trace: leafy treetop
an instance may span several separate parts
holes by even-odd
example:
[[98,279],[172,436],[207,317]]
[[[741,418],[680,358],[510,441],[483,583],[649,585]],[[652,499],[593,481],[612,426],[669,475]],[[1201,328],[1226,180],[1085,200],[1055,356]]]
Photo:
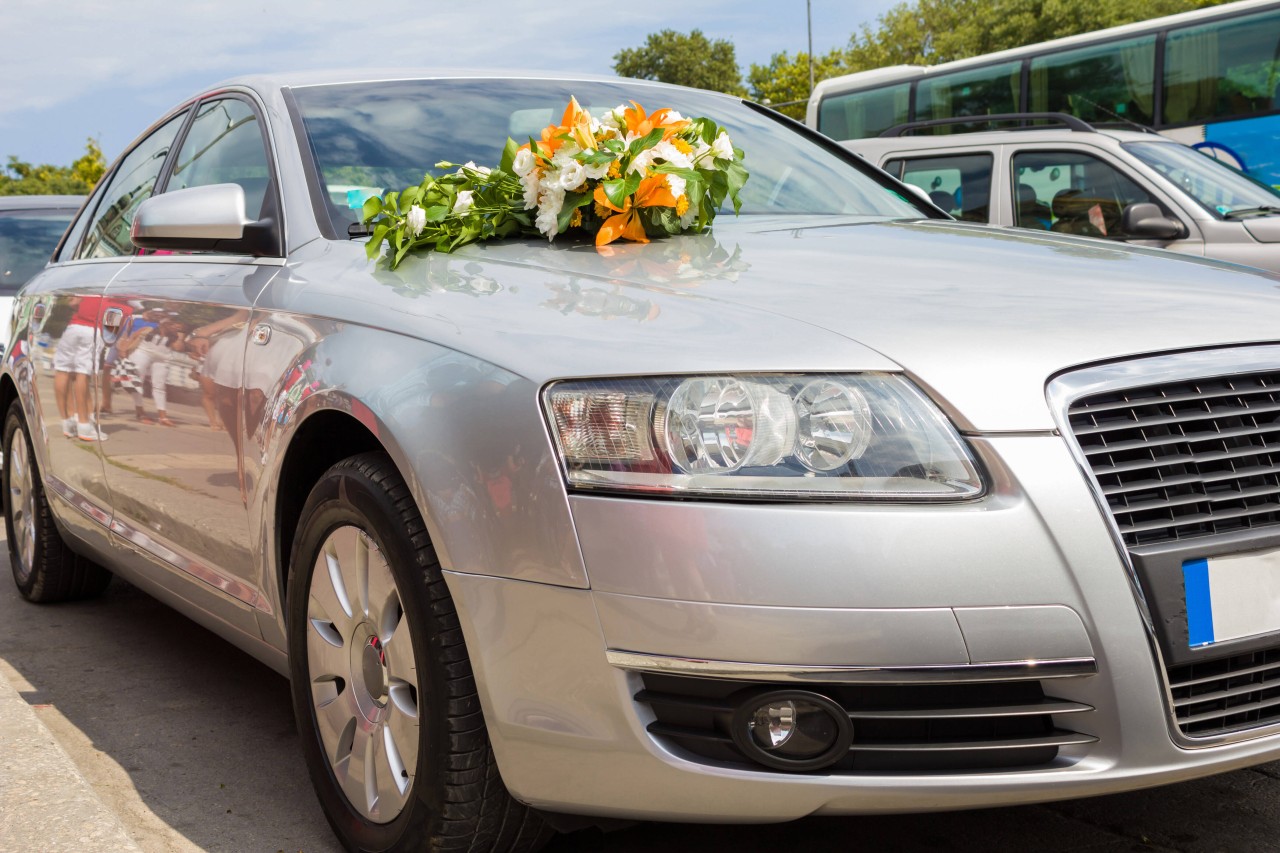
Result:
[[723,39],[710,40],[697,28],[686,34],[669,29],[648,35],[644,46],[620,50],[614,57],[614,71],[621,76],[652,80],[745,96],[733,43]]
[[20,160],[15,156],[9,156],[7,166],[0,168],[0,195],[87,195],[106,171],[106,163],[99,145],[93,138],[88,138],[85,153],[69,166],[55,166],[50,164],[34,165]]

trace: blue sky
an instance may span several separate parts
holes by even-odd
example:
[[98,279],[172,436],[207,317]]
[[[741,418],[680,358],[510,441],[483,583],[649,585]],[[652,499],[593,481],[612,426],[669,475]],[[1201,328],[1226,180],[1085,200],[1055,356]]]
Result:
[[[0,56],[0,163],[12,154],[27,162],[68,164],[83,152],[86,137],[97,137],[110,161],[160,113],[197,90],[240,73],[327,67],[484,67],[612,73],[612,57],[619,49],[641,45],[647,34],[669,28],[684,32],[700,28],[708,37],[732,40],[740,64],[766,63],[773,53],[806,51],[806,4],[801,0],[645,0],[638,2],[541,4],[522,0],[463,0],[445,5],[434,0],[361,2],[324,0],[134,0],[58,0],[3,0],[4,49]],[[845,44],[862,23],[872,23],[899,0],[811,0],[815,55]]]

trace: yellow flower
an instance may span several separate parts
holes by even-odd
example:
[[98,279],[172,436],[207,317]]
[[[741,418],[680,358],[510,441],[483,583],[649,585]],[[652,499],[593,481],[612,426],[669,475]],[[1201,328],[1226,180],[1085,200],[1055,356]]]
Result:
[[610,208],[604,206],[600,202],[596,201],[593,205],[594,213],[601,219],[605,219],[611,216],[612,212]]
[[608,170],[607,177],[612,178],[617,178],[621,176],[620,166],[617,160],[614,160],[610,165]]
[[677,215],[682,216],[689,210],[689,201],[687,195],[682,194],[676,201],[676,205],[675,208]]
[[580,227],[582,224],[582,215],[581,208],[575,208],[571,216],[569,223],[569,227]]
[[674,137],[670,140],[671,143],[677,150],[686,155],[692,154],[693,150],[692,146],[684,140],[678,137]]

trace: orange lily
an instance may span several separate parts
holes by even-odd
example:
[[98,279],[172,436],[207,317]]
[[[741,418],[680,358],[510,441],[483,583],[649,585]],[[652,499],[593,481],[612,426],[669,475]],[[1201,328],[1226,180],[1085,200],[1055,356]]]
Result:
[[595,245],[600,248],[618,239],[644,243],[649,242],[638,213],[638,208],[655,206],[676,207],[676,200],[671,192],[665,175],[655,175],[644,179],[635,193],[625,200],[621,209],[611,202],[601,186],[597,186],[593,198],[600,205],[617,213],[602,224],[596,236]]
[[646,115],[645,111],[636,101],[631,101],[632,109],[625,110],[623,116],[629,132],[639,137],[647,136],[653,129],[661,127],[664,131],[663,139],[667,139],[674,134],[688,126],[691,122],[683,119],[674,121],[670,120],[671,108],[661,108],[650,115]]
[[569,134],[579,147],[585,150],[595,150],[597,146],[595,138],[591,131],[589,115],[580,106],[575,97],[572,96],[563,115],[560,129]]

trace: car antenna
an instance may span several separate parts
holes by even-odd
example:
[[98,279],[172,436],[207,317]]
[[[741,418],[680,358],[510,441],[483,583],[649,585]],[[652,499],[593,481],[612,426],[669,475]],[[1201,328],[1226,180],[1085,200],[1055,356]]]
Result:
[[1148,126],[1116,113],[1082,96],[1077,96],[1079,100],[1088,105],[1093,107],[1097,110],[1110,116],[1115,120],[1139,131],[1148,134],[1159,135],[1155,130]]

